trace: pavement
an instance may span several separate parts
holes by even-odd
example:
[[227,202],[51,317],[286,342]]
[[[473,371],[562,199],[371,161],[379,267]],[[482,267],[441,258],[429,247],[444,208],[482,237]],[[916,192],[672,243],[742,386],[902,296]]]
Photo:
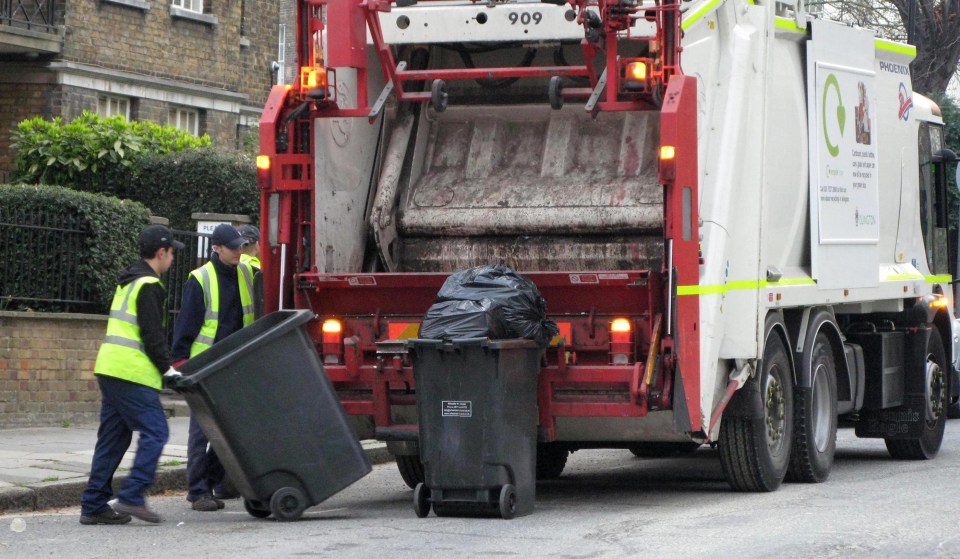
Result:
[[[79,506],[80,497],[86,485],[95,446],[98,424],[87,424],[57,427],[0,429],[0,515],[7,513]],[[175,394],[163,394],[161,398],[169,418],[170,437],[161,457],[155,482],[152,488],[153,494],[186,492],[186,460],[189,414],[189,409],[181,397]],[[360,441],[371,464],[393,461],[384,443],[372,440]],[[114,483],[116,488],[133,463],[137,435],[119,468]]]

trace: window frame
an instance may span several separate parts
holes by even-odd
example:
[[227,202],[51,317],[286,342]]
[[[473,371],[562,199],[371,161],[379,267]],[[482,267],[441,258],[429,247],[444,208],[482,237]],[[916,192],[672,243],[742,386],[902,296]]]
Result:
[[203,0],[171,0],[171,8],[177,8],[188,12],[202,14],[204,13],[204,9]]
[[[170,106],[168,110],[168,115],[167,124],[176,128],[182,130],[199,137],[199,128],[200,114],[197,109],[180,106]],[[190,125],[190,119],[191,115],[193,119],[192,128]],[[183,122],[184,117],[186,117],[186,123]]]
[[[96,110],[97,114],[104,118],[107,118],[118,115],[124,116],[127,121],[130,121],[130,116],[132,101],[129,97],[117,96],[104,93],[99,93],[97,97],[97,106]],[[116,103],[118,110],[121,104],[125,105],[125,110],[122,112],[118,111],[114,113],[112,109],[113,103]],[[107,109],[106,112],[101,110],[101,103],[105,103]]]

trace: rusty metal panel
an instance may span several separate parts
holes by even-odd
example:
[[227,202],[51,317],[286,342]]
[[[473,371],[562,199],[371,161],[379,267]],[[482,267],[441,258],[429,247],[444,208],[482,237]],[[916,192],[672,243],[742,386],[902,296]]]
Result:
[[659,270],[663,255],[662,235],[617,236],[551,237],[510,236],[502,237],[462,237],[404,238],[402,250],[403,271],[432,272],[452,272],[485,263],[499,263],[518,270],[531,271],[624,270],[653,269]]
[[421,174],[411,179],[399,207],[399,231],[403,242],[402,269],[412,271],[451,271],[487,262],[499,262],[525,270],[632,269],[650,264],[657,268],[662,251],[662,188],[657,179],[658,113],[602,113],[594,120],[579,107],[557,111],[538,105],[521,106],[450,107],[444,114],[430,113],[427,124],[429,137]]

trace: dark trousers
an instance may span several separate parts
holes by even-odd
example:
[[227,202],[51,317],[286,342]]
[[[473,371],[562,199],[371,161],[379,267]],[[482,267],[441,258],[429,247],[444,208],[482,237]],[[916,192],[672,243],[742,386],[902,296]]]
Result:
[[98,384],[102,395],[100,421],[88,485],[81,498],[81,514],[88,515],[105,511],[113,493],[112,486],[113,477],[131,443],[133,430],[140,433],[133,465],[117,496],[120,501],[132,505],[143,505],[145,501],[143,495],[154,482],[158,463],[164,446],[169,438],[168,423],[160,402],[158,391],[147,386],[97,374]]
[[204,496],[212,496],[213,490],[224,480],[225,472],[217,456],[195,418],[191,415],[189,427],[187,457],[188,455],[187,470],[188,493],[187,500],[193,502]]

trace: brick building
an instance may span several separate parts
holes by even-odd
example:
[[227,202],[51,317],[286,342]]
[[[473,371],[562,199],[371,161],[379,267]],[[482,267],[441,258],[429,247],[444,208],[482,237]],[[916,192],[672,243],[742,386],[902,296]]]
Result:
[[[238,147],[249,127],[256,125],[271,86],[277,79],[274,62],[282,59],[294,27],[281,21],[281,4],[294,4],[288,0],[174,0],[160,3],[153,0],[12,0],[0,3],[0,183],[7,181],[15,166],[10,134],[22,119],[38,116],[48,119],[59,115],[68,121],[87,109],[104,115],[123,114],[131,120],[147,120],[177,126],[198,135],[208,133],[217,147]],[[294,73],[289,60],[281,70],[287,77]],[[287,20],[292,6],[282,7]]]

